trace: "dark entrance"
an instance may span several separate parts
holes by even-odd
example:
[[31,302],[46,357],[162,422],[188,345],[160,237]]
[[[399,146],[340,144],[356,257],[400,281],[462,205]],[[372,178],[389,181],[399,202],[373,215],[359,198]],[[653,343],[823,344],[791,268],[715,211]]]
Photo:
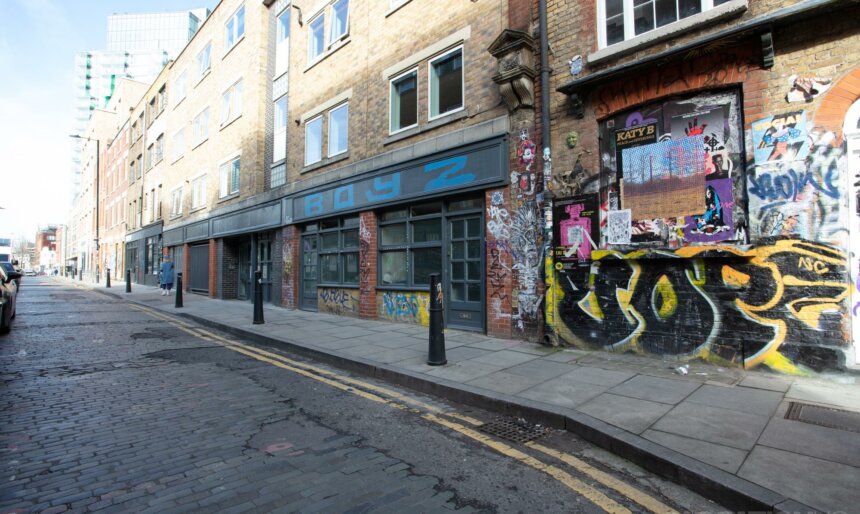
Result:
[[302,260],[301,283],[301,308],[309,310],[317,310],[318,262],[318,237],[315,233],[302,236]]
[[484,323],[483,308],[484,286],[482,214],[448,218],[448,241],[447,250],[448,263],[444,289],[447,293],[446,310],[446,319],[448,327],[482,331]]
[[192,292],[209,294],[209,244],[203,244],[190,246],[189,273],[188,281],[189,287]]
[[237,298],[240,300],[248,300],[252,298],[252,244],[250,238],[242,238],[237,245],[238,251],[238,279]]

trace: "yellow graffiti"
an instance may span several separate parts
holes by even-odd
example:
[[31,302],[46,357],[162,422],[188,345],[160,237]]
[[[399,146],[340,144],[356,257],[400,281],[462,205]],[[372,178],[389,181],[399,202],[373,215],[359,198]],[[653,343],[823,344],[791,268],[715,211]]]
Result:
[[[668,277],[664,275],[658,280],[652,294],[652,302],[656,309],[657,316],[663,319],[668,319],[675,313],[677,306],[677,296],[671,283]],[[657,301],[658,297],[660,302],[657,308]]]
[[749,284],[751,277],[747,274],[734,269],[727,265],[722,267],[722,277],[725,285],[731,287],[738,289],[745,287]]
[[[546,323],[550,326],[554,326],[555,315],[557,304],[556,296],[558,289],[555,285],[555,273],[553,273],[553,260],[551,256],[547,256],[545,259],[545,268],[546,286],[545,317]],[[557,269],[562,269],[557,266],[556,264]],[[562,264],[560,261],[558,264]]]

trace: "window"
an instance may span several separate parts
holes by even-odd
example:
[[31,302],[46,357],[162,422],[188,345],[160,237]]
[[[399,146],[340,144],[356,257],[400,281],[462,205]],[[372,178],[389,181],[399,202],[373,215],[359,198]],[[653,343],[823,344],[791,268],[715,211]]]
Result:
[[200,144],[208,139],[209,115],[209,109],[207,107],[196,116],[193,121],[194,133],[194,140],[195,146]]
[[331,16],[332,14],[331,25],[329,35],[329,46],[330,46],[347,36],[348,32],[348,22],[349,0],[338,0],[332,5]]
[[286,158],[287,130],[287,123],[288,119],[287,108],[287,96],[285,95],[274,102],[274,135],[273,162],[277,162]]
[[137,173],[137,177],[139,180],[142,176],[143,170],[143,155],[139,154],[137,158],[137,164],[136,169]]
[[286,183],[286,163],[282,163],[272,168],[271,173],[270,187],[273,188],[278,187]]
[[159,114],[165,110],[167,101],[166,85],[160,88],[157,95],[157,113]]
[[359,281],[359,217],[355,217],[329,219],[320,221],[319,244],[319,254],[320,282],[326,285],[358,285]]
[[158,163],[163,159],[164,143],[164,135],[160,134],[157,138],[155,143],[154,154],[154,160],[153,165]]
[[172,144],[172,159],[174,162],[183,156],[185,150],[184,131],[184,127],[174,134]]
[[442,269],[442,204],[438,202],[413,206],[409,208],[400,208],[381,213],[379,227],[379,283],[384,286],[388,285],[409,287],[429,285],[429,273],[439,273]]
[[277,22],[277,39],[275,73],[275,78],[288,71],[289,57],[290,14],[290,8],[286,8],[278,17]]
[[148,164],[147,171],[152,168],[155,162],[154,157],[155,159],[155,145],[154,143],[149,145],[147,149],[147,160]]
[[182,70],[184,71],[179,75],[175,81],[173,86],[177,104],[183,100],[186,96],[187,92],[187,78],[186,70]]
[[137,121],[132,124],[131,132],[132,136],[131,136],[133,141],[136,141],[139,136],[139,130],[140,128]]
[[240,163],[240,158],[237,157],[221,165],[219,170],[220,176],[220,180],[219,197],[223,197],[240,192],[239,191]]
[[159,273],[161,249],[158,241],[158,237],[150,237],[145,239],[146,250],[145,273],[154,275]]
[[182,195],[183,191],[181,186],[171,193],[171,207],[170,216],[177,216],[182,214]]
[[241,115],[242,107],[242,80],[240,79],[222,94],[221,118],[220,122],[222,126],[231,122]]
[[227,22],[225,26],[225,32],[226,50],[230,50],[244,35],[244,19],[245,13],[243,4]]
[[309,27],[308,62],[311,63],[321,56],[324,50],[324,32],[325,26],[324,13],[319,16],[312,21],[311,20]]
[[312,120],[306,122],[305,161],[305,166],[321,161],[322,157],[322,115]]
[[432,119],[463,108],[463,56],[461,47],[430,61],[430,88],[429,99],[430,103],[429,116]]
[[197,79],[199,80],[203,78],[208,72],[210,68],[211,44],[212,43],[208,43],[198,54],[196,58],[197,64]]
[[329,112],[328,153],[329,157],[348,151],[348,104],[344,104],[333,109]]
[[132,159],[129,164],[129,182],[133,182],[135,180],[136,174],[135,167],[136,161]]
[[196,209],[205,206],[206,200],[206,175],[200,175],[192,181],[192,203],[191,208]]
[[391,133],[399,131],[413,126],[417,124],[418,95],[417,94],[417,70],[413,70],[391,80],[390,129]]
[[615,44],[710,9],[730,0],[598,0],[599,38],[601,48]]

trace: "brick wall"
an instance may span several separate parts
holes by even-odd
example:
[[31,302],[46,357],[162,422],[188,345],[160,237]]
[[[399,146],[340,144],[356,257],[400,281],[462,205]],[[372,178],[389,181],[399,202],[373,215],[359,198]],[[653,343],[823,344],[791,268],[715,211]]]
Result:
[[213,239],[209,239],[209,283],[208,287],[209,291],[209,296],[212,298],[218,298],[218,271],[219,267],[218,254],[218,248],[219,240]]
[[298,226],[292,225],[281,229],[280,233],[282,244],[281,262],[282,264],[281,301],[283,306],[289,308],[293,309],[298,307],[299,283],[300,259],[300,234]]
[[[487,334],[491,336],[509,338],[512,332],[513,264],[509,241],[502,238],[502,234],[495,230],[486,230],[486,275]],[[504,187],[486,191],[485,198],[486,212],[485,216],[488,223],[496,223],[501,215],[496,210],[506,208],[510,203],[510,188]]]
[[360,213],[360,253],[359,257],[360,269],[360,317],[367,319],[377,319],[376,296],[377,272],[377,218],[375,212],[370,211]]
[[236,299],[238,296],[239,275],[238,271],[239,265],[239,250],[236,244],[231,244],[226,240],[220,239],[221,255],[219,260],[220,266],[219,274],[220,278],[220,285],[219,298],[226,299]]

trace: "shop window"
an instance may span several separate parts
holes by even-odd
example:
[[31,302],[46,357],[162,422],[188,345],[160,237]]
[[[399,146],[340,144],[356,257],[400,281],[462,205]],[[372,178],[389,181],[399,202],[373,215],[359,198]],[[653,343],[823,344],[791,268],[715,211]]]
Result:
[[359,217],[346,217],[344,218],[335,218],[321,221],[319,227],[319,251],[320,283],[331,286],[346,285],[358,285],[359,279]]
[[[602,166],[600,177],[600,203],[608,206],[604,233],[599,235],[602,244],[640,244],[675,247],[688,244],[710,243],[735,239],[734,222],[745,219],[734,186],[744,182],[732,178],[744,172],[743,145],[739,98],[736,91],[724,91],[665,101],[615,115],[599,123]],[[569,217],[572,227],[575,220],[568,214],[560,213],[558,224],[563,229]],[[581,199],[582,205],[597,205],[599,200],[595,197]]]
[[386,286],[420,287],[429,285],[429,273],[440,273],[442,266],[442,231],[443,223],[441,203],[436,202],[411,207],[391,210],[381,213],[379,225],[379,285]]

